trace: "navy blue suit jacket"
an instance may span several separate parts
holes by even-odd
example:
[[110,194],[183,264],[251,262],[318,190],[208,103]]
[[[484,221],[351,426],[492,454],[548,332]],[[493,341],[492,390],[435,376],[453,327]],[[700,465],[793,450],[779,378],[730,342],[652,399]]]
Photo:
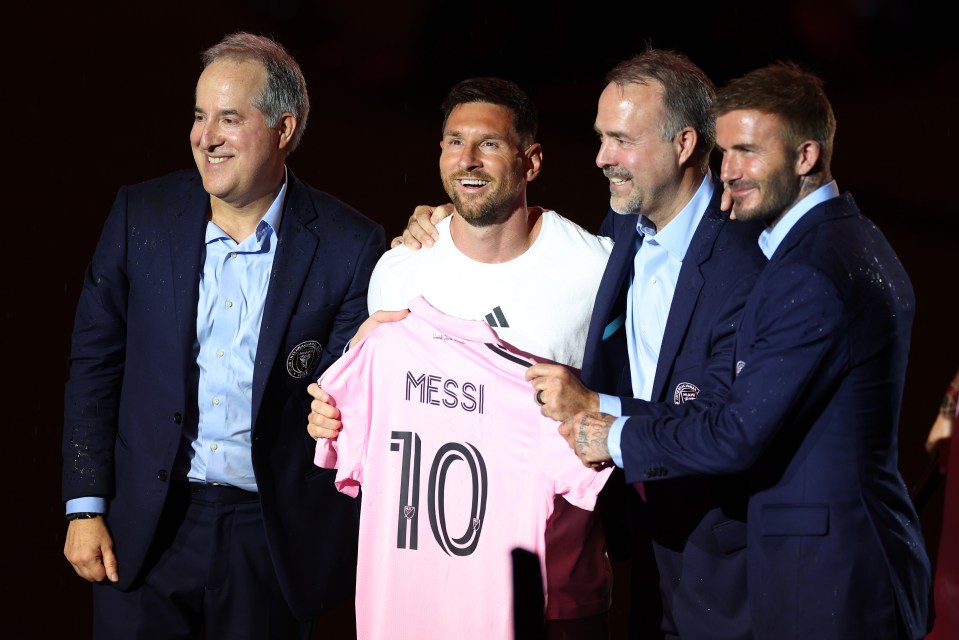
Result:
[[[183,441],[195,435],[198,421],[195,354],[198,284],[202,268],[209,199],[198,173],[192,169],[119,190],[85,277],[77,309],[65,400],[62,499],[100,495],[108,500],[107,520],[117,553],[121,590],[132,587],[141,573],[173,478],[174,464]],[[366,299],[369,276],[385,245],[384,228],[327,194],[306,186],[290,173],[272,273],[255,358],[252,395],[252,456],[271,556],[281,586],[293,612],[305,621],[353,593],[359,503],[334,489],[334,472],[313,466],[314,442],[305,429],[310,400],[305,388],[338,356],[367,314]]]
[[897,467],[898,423],[915,302],[911,281],[885,238],[847,194],[814,207],[791,229],[761,274],[745,306],[737,334],[734,361],[738,373],[725,401],[693,414],[671,405],[643,404],[625,426],[622,442],[627,480],[652,482],[686,476],[744,474],[749,493],[747,516],[748,601],[756,639],[847,638],[893,639],[900,625],[910,638],[923,638],[932,623],[930,568],[917,516]]
[[[719,480],[681,479],[645,486],[645,502],[631,491],[617,496],[610,482],[600,504],[611,552],[616,556],[632,555],[635,569],[632,578],[632,625],[653,634],[658,629],[672,637],[748,638],[749,617],[740,595],[745,583],[745,494],[736,477]],[[653,401],[697,404],[711,394],[723,394],[733,380],[732,355],[736,325],[745,300],[766,260],[756,243],[761,229],[757,223],[730,222],[719,206],[722,187],[717,180],[714,197],[697,228],[683,262],[669,312],[651,394]],[[610,214],[600,233],[614,233],[615,245],[602,280],[589,329],[582,374],[584,385],[599,392],[620,396],[625,416],[642,402],[633,398],[625,328],[626,298],[640,238],[636,231],[637,215]],[[651,542],[656,566],[644,563],[642,556]],[[615,520],[626,508],[631,512],[627,524]],[[662,620],[655,601],[662,597]]]

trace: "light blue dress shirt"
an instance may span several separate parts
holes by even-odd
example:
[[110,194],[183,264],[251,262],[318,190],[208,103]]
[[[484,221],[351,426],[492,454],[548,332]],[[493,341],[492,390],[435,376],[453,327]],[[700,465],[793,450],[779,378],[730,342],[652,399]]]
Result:
[[[632,388],[637,398],[649,401],[667,319],[683,260],[697,228],[713,196],[714,190],[711,174],[707,173],[693,197],[669,223],[659,230],[643,215],[638,216],[637,231],[642,240],[634,258],[634,267],[627,298],[626,326]],[[614,461],[621,466],[620,437],[624,419],[616,420],[609,434],[607,443]],[[615,416],[621,415],[621,404],[618,397],[599,393],[600,411]]]
[[[251,491],[257,491],[251,459],[252,405],[252,381],[257,342],[275,254],[287,184],[285,176],[283,186],[252,235],[238,243],[211,221],[206,224],[206,254],[200,281],[197,320],[197,346],[199,423],[197,439],[183,445],[192,447],[189,469],[174,470],[174,479],[227,484]],[[106,498],[84,497],[67,501],[66,512],[106,512]]]

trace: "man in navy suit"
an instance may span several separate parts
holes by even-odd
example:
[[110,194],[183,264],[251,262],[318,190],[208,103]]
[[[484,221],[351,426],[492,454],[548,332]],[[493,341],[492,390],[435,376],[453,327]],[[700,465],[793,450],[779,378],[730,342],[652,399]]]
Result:
[[237,32],[206,51],[197,87],[191,142],[196,168],[120,189],[84,279],[76,316],[65,403],[63,495],[69,522],[64,553],[79,575],[94,583],[94,636],[99,639],[206,637],[210,639],[308,638],[316,615],[353,595],[359,504],[334,489],[333,473],[313,466],[314,442],[302,430],[302,416],[310,409],[306,388],[340,353],[366,315],[367,283],[386,242],[382,227],[336,199],[299,181],[285,165],[306,127],[310,101],[299,65],[280,44],[266,38]]
[[[590,324],[581,376],[556,365],[534,365],[527,373],[544,404],[541,412],[562,421],[578,411],[599,410],[627,416],[635,404],[647,400],[683,404],[723,390],[732,382],[731,371],[709,366],[729,360],[737,318],[758,272],[767,262],[755,243],[761,228],[752,224],[734,225],[720,207],[722,189],[708,166],[715,131],[708,112],[715,90],[706,75],[685,57],[675,52],[648,50],[612,68],[598,104],[595,128],[601,142],[596,162],[610,181],[611,209],[599,233],[613,236],[615,245],[602,280]],[[749,639],[749,611],[734,594],[745,584],[745,497],[735,477],[722,482],[682,479],[615,492],[626,486],[615,474],[600,502],[611,553],[632,558],[630,631],[633,637]]]
[[625,470],[626,480],[653,484],[678,478],[739,478],[747,490],[747,587],[737,594],[750,612],[754,638],[919,639],[929,631],[933,619],[930,568],[917,516],[897,467],[897,429],[915,301],[909,278],[883,234],[861,213],[850,194],[841,194],[829,171],[836,120],[819,78],[790,63],[779,63],[751,72],[723,87],[714,103],[718,147],[724,152],[721,177],[732,199],[732,218],[764,222],[760,245],[769,259],[744,307],[733,354],[726,364],[736,377],[726,396],[677,407],[668,403],[638,403],[624,420],[601,412],[578,413],[560,428],[586,465],[614,462]]

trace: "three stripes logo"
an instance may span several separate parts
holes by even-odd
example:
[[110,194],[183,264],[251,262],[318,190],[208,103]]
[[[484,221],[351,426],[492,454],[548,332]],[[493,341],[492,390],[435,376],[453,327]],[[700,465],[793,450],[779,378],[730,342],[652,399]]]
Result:
[[501,307],[498,306],[493,309],[493,311],[485,316],[485,319],[491,327],[500,327],[507,328],[509,325],[502,311]]

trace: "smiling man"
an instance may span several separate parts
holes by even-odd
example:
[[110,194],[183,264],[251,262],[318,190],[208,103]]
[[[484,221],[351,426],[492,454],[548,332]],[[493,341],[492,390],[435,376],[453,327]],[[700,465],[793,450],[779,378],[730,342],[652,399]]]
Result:
[[367,282],[386,244],[382,227],[340,201],[301,182],[285,166],[306,129],[309,101],[305,80],[297,63],[279,43],[251,34],[237,32],[206,51],[196,90],[191,143],[195,168],[120,189],[83,282],[77,310],[65,399],[63,493],[69,522],[64,553],[79,576],[93,583],[94,638],[301,639],[310,637],[314,616],[351,596],[354,582],[359,509],[356,503],[334,490],[333,473],[314,468],[312,441],[302,433],[302,416],[309,404],[305,387],[330,365],[366,317]]
[[[502,340],[530,354],[578,368],[582,363],[585,340],[594,298],[612,246],[610,239],[596,237],[554,211],[527,207],[526,188],[542,170],[543,152],[536,140],[537,116],[530,99],[517,84],[498,78],[472,78],[453,86],[442,106],[444,116],[439,164],[441,180],[455,207],[455,213],[437,225],[442,240],[432,251],[413,251],[402,245],[387,252],[377,264],[370,282],[369,312],[406,309],[411,300],[421,295],[436,308],[453,317],[486,321]],[[611,574],[598,518],[558,498],[546,529],[547,634],[554,638],[601,638],[607,634]],[[323,390],[311,385],[314,400],[310,435],[328,437],[341,427],[335,404]],[[504,444],[508,446],[509,428],[505,428]]]

